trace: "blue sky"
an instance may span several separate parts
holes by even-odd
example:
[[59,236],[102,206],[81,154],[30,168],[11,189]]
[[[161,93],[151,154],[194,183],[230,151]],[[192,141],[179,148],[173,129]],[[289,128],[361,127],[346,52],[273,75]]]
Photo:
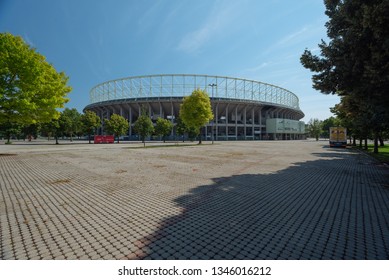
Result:
[[202,74],[237,77],[251,79],[283,87],[295,93],[300,98],[300,107],[306,115],[303,120],[307,122],[311,118],[325,119],[332,115],[328,109],[340,101],[338,97],[325,95],[312,89],[311,72],[300,65],[299,58],[306,48],[318,54],[318,44],[322,38],[326,40],[326,30],[324,25],[327,20],[323,0],[301,0],[297,1],[281,0],[151,0],[0,0],[0,32],[7,32],[21,36],[59,70],[65,72],[73,89],[69,95],[70,101],[65,107],[76,108],[80,111],[89,103],[89,89],[102,82],[123,77],[154,74]]

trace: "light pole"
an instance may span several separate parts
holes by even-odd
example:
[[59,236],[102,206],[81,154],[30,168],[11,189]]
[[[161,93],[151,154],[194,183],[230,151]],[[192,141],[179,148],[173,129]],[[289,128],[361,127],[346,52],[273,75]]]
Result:
[[[208,86],[212,87],[212,96],[211,100],[212,108],[212,115],[213,113],[213,105],[212,101],[214,96],[214,87],[217,87],[217,84],[213,83],[212,84],[208,84]],[[212,144],[214,144],[214,119],[213,117],[211,129],[211,134]]]

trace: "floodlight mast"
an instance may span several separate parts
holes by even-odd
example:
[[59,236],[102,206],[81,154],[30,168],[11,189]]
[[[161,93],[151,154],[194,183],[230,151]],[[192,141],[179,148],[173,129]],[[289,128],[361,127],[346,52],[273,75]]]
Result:
[[[213,116],[211,128],[211,134],[212,144],[214,144],[214,116]],[[212,87],[212,95],[211,102],[213,101],[214,95],[214,87],[217,87],[217,84],[213,83],[212,84],[208,84],[208,86]],[[213,109],[213,105],[212,106],[212,115],[214,111]],[[210,103],[212,104],[214,103]]]

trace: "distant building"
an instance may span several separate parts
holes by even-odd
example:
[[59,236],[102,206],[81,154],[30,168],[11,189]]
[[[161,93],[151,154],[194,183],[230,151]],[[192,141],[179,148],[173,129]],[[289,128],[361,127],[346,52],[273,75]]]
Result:
[[[91,89],[90,94],[90,104],[83,110],[92,110],[102,119],[108,119],[114,113],[119,114],[128,119],[131,124],[127,138],[131,140],[139,140],[132,126],[139,116],[142,107],[147,109],[153,122],[159,117],[171,120],[175,124],[184,97],[189,95],[197,88],[203,89],[209,94],[214,114],[214,122],[207,124],[201,132],[205,140],[212,140],[212,127],[214,132],[214,140],[260,140],[275,139],[279,140],[302,139],[305,133],[305,125],[300,119],[304,117],[304,113],[300,110],[298,97],[293,93],[280,87],[256,81],[229,77],[202,75],[172,74],[174,75],[154,75],[130,77],[104,82]],[[170,137],[176,140],[175,126]],[[104,134],[104,124],[99,132]]]

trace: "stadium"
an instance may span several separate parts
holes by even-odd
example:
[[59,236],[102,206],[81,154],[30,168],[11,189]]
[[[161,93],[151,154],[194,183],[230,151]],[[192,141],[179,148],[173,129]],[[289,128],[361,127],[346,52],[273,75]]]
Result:
[[[89,110],[95,112],[102,120],[107,119],[114,113],[125,117],[131,123],[126,140],[139,140],[132,126],[140,114],[142,108],[148,110],[150,118],[155,122],[159,116],[169,120],[175,125],[179,116],[180,106],[184,97],[190,95],[194,90],[199,88],[205,90],[210,97],[214,115],[214,119],[201,130],[203,139],[212,140],[292,140],[305,138],[305,124],[300,119],[304,117],[304,113],[300,110],[298,97],[293,93],[281,87],[257,81],[238,78],[206,75],[172,74],[168,75],[151,75],[130,77],[108,81],[97,85],[90,90],[90,104],[85,107],[84,111]],[[174,126],[170,138],[175,140],[179,139]],[[100,129],[99,134],[104,134],[104,123]]]

